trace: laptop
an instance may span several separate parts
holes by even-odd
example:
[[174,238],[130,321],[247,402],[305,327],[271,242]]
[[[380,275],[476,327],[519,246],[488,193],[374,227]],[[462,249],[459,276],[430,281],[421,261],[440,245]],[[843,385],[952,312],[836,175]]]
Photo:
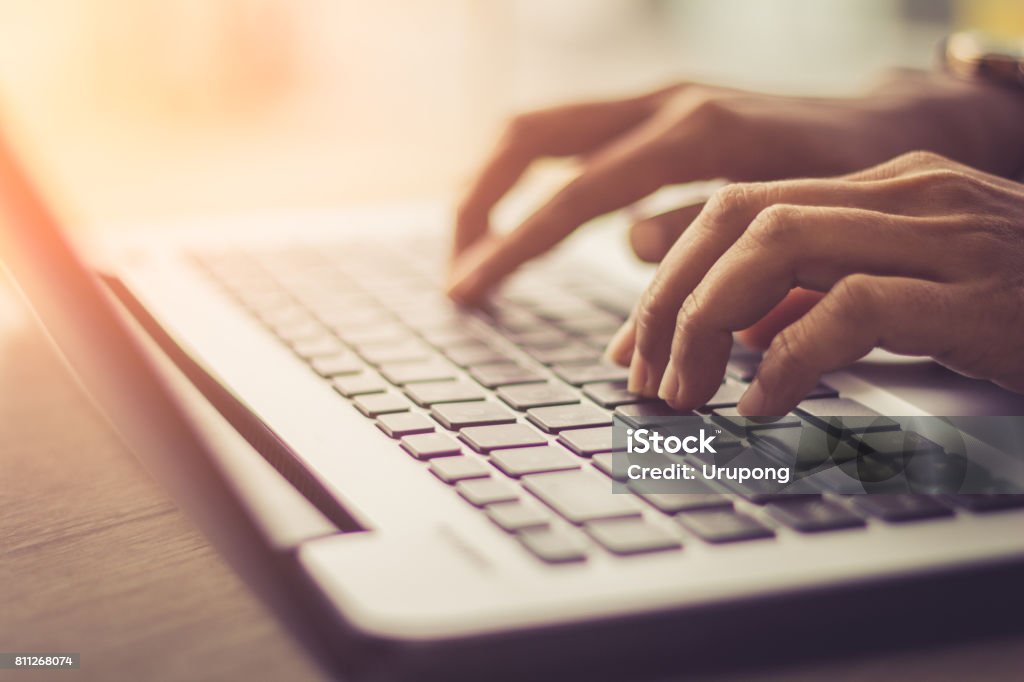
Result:
[[[947,373],[931,363],[898,363],[884,357],[829,375],[792,416],[772,422],[743,421],[734,408],[759,359],[737,347],[719,393],[699,412],[683,416],[624,391],[625,370],[601,360],[602,346],[628,313],[644,279],[591,241],[523,269],[482,309],[457,309],[442,295],[444,224],[431,228],[426,214],[346,214],[210,221],[162,242],[129,243],[99,274],[73,245],[6,145],[0,142],[0,257],[79,379],[133,450],[236,570],[330,674],[353,679],[642,679],[958,638],[1016,627],[1024,604],[1024,496],[1019,495],[1021,397]],[[663,424],[698,426],[714,436],[710,451],[665,456],[670,465],[774,464],[809,473],[786,481],[723,479],[680,489],[633,481],[628,469],[639,462],[621,437]],[[853,477],[860,489],[834,484],[838,466],[820,468],[808,433],[828,439],[830,452],[853,447],[855,466],[911,455],[967,463],[956,490],[902,477],[896,489],[871,476]],[[195,415],[200,403],[245,440],[244,452],[226,452]]]

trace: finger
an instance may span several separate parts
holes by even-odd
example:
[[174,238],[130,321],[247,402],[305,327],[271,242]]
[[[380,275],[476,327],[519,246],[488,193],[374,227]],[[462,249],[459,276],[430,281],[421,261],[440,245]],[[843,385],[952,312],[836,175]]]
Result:
[[791,411],[818,382],[821,375],[852,363],[876,347],[907,355],[943,356],[953,342],[951,337],[959,332],[952,315],[950,286],[938,283],[901,277],[890,278],[859,274],[841,280],[810,312],[776,336],[760,365],[757,376],[739,404],[741,414],[756,416],[781,415]]
[[635,325],[631,315],[617,331],[610,341],[605,351],[605,358],[616,364],[623,366],[628,366],[631,360],[635,343]]
[[592,158],[581,175],[568,185],[508,236],[487,249],[479,249],[472,259],[456,264],[450,279],[449,294],[459,302],[474,303],[504,277],[525,261],[547,250],[584,222],[637,201],[665,184],[717,177],[721,168],[722,155],[720,141],[710,134],[720,128],[721,114],[718,105],[708,98],[708,88],[685,90],[693,96],[679,98],[674,108],[660,112],[615,141]]
[[795,288],[777,305],[769,311],[766,315],[749,327],[736,333],[735,338],[750,349],[762,351],[768,347],[775,335],[808,312],[824,296],[819,292],[806,290],[801,288]]
[[454,254],[459,255],[488,231],[488,215],[494,206],[520,178],[533,161],[544,156],[569,156],[589,153],[619,136],[649,117],[672,88],[667,88],[646,95],[618,100],[572,104],[516,116],[506,127],[497,144],[471,184],[459,206],[454,239]]
[[668,365],[658,394],[678,409],[692,409],[703,404],[720,386],[735,331],[746,328],[761,319],[785,298],[794,286],[825,292],[842,278],[857,273],[908,276],[934,280],[950,278],[950,270],[957,267],[957,257],[947,257],[935,248],[936,240],[927,238],[920,219],[850,208],[825,208],[777,204],[761,212],[748,229],[718,261],[683,304],[677,316]]
[[672,247],[659,266],[655,275],[640,301],[637,313],[636,352],[632,355],[629,390],[646,395],[656,395],[668,359],[676,317],[683,303],[712,266],[739,237],[761,211],[776,203],[830,207],[853,206],[871,210],[884,211],[897,204],[906,216],[933,214],[942,205],[933,194],[921,190],[927,186],[927,180],[894,178],[882,165],[858,175],[856,180],[842,179],[806,180],[766,183],[747,183],[727,185],[715,193],[698,216]]
[[658,163],[656,147],[645,140],[636,144],[631,140],[591,163],[581,174],[560,191],[517,228],[507,235],[489,242],[467,258],[457,262],[450,278],[448,293],[456,301],[470,304],[477,301],[502,279],[526,261],[547,251],[584,222],[637,201],[659,188],[665,181],[662,166]]
[[661,261],[679,237],[698,215],[703,207],[703,203],[686,206],[646,218],[633,224],[630,229],[630,244],[637,257],[646,262],[655,263]]
[[730,184],[715,192],[686,231],[678,238],[660,264],[651,282],[640,299],[634,315],[636,347],[631,360],[628,387],[630,391],[650,396],[657,394],[669,355],[675,319],[684,299],[690,294],[714,263],[742,233],[759,212],[772,202],[774,197],[784,194],[787,201],[795,203],[812,201],[822,204],[828,201],[836,202],[841,182],[809,180],[785,184],[761,183]]

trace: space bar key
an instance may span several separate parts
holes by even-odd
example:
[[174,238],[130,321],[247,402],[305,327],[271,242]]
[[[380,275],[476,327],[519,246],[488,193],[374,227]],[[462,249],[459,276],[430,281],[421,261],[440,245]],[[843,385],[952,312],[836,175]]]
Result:
[[603,519],[631,517],[641,515],[641,507],[630,494],[612,492],[610,482],[606,479],[590,475],[588,471],[569,471],[525,476],[522,480],[526,489],[570,522],[577,524]]

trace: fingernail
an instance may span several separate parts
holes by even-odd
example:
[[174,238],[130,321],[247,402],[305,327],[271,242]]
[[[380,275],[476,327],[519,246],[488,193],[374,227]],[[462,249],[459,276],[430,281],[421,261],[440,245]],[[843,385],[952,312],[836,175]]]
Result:
[[671,405],[675,406],[681,403],[681,384],[678,372],[674,371],[670,364],[665,373],[657,392],[658,397],[667,402]]
[[759,382],[755,379],[743,395],[737,407],[741,415],[746,416],[766,416],[766,397]]
[[633,356],[627,383],[627,390],[632,393],[643,394],[645,388],[648,380],[649,367],[641,355],[637,353]]

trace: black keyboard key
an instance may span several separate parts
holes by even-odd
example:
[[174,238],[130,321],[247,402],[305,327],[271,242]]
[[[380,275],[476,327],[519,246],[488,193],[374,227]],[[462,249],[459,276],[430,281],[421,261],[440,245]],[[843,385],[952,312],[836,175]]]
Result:
[[357,349],[369,348],[377,346],[390,345],[413,342],[415,337],[398,322],[390,322],[385,324],[375,324],[371,326],[361,325],[355,325],[347,323],[331,325],[331,330],[347,343]]
[[624,381],[628,379],[628,369],[607,362],[603,361],[592,364],[577,365],[573,364],[558,364],[551,367],[557,376],[571,385],[582,386],[589,383],[600,382]]
[[631,555],[682,548],[682,543],[674,533],[659,525],[655,525],[640,518],[595,521],[585,524],[584,528],[591,537],[611,552],[618,555]]
[[402,386],[415,383],[453,380],[456,376],[456,371],[450,366],[440,361],[427,361],[423,362],[408,362],[382,363],[379,367],[379,371],[384,378],[395,385]]
[[349,351],[344,351],[334,355],[313,358],[309,365],[320,375],[326,378],[338,376],[356,374],[362,371],[365,367],[362,361]]
[[564,330],[574,334],[584,334],[597,332],[614,333],[622,325],[622,321],[616,316],[609,313],[599,312],[582,316],[569,318],[559,321],[558,326]]
[[486,395],[478,385],[464,381],[451,381],[429,382],[411,384],[405,388],[405,394],[421,407],[428,407],[443,403],[478,401],[485,399]]
[[802,533],[814,533],[865,526],[864,520],[855,513],[830,501],[818,498],[794,499],[770,504],[765,508],[773,518],[787,526]]
[[570,319],[586,317],[596,310],[581,300],[571,297],[564,297],[559,296],[555,299],[547,298],[534,303],[529,306],[535,314],[546,320],[560,323]]
[[347,349],[336,337],[324,335],[316,338],[300,340],[291,344],[292,349],[296,354],[304,359],[309,360],[331,356],[336,356],[345,353]]
[[801,473],[815,471],[815,479],[834,492],[862,492],[863,488],[856,477],[845,473],[839,466],[857,459],[857,452],[847,441],[840,438],[838,434],[826,430],[807,420],[803,420],[799,428],[760,429],[749,433],[750,441],[756,449]]
[[533,370],[517,364],[494,364],[474,367],[470,369],[471,376],[482,385],[488,388],[496,388],[507,385],[535,383],[544,381],[544,377]]
[[720,544],[773,537],[774,532],[750,516],[730,509],[708,509],[681,513],[675,517],[679,523],[705,541],[714,544]]
[[504,354],[489,346],[479,342],[475,344],[443,348],[442,351],[449,360],[462,367],[468,367],[509,362],[509,358]]
[[599,351],[603,354],[615,334],[604,332],[589,332],[578,337],[580,341],[590,347]]
[[409,454],[418,459],[428,459],[439,457],[457,455],[461,453],[461,448],[458,442],[444,433],[424,433],[407,436],[401,439],[400,444]]
[[736,406],[747,388],[746,384],[728,382],[722,384],[719,388],[703,407],[706,409],[716,409]]
[[536,446],[547,444],[547,440],[533,428],[523,423],[516,423],[512,424],[472,427],[461,430],[460,438],[478,452],[487,453],[497,449]]
[[615,467],[615,459],[612,453],[600,453],[593,456],[591,460],[594,467],[606,475],[619,481],[623,481],[627,480],[627,475],[625,467],[621,467],[621,471],[617,471]]
[[672,423],[682,417],[693,417],[698,416],[693,412],[679,412],[663,401],[657,400],[656,401],[625,405],[616,408],[614,415],[633,428],[650,428]]
[[973,512],[983,513],[1013,509],[1024,508],[1024,494],[959,494],[946,497],[954,504]]
[[602,407],[610,409],[623,405],[632,404],[652,400],[642,396],[628,392],[625,380],[615,382],[605,382],[586,384],[583,389],[583,393],[592,400]]
[[[716,465],[716,483],[756,504],[764,504],[777,500],[786,500],[796,496],[803,497],[816,496],[820,493],[803,479],[794,478],[792,471],[785,467],[780,467],[763,452],[750,448],[742,448],[736,451],[730,450],[724,453],[720,450],[717,454],[705,453],[695,453],[694,457],[704,466]],[[742,480],[731,473],[743,470],[759,473],[764,477],[759,479],[749,478]],[[726,471],[726,475],[719,475],[721,469]]]
[[740,415],[736,407],[727,407],[714,410],[712,420],[735,434],[742,436],[758,431],[782,428],[798,428],[804,423],[802,419],[795,415],[787,415],[779,417],[747,417]]
[[509,339],[525,349],[537,349],[558,347],[568,343],[568,336],[562,332],[555,329],[548,328],[536,329],[518,333],[511,333],[507,335]]
[[580,456],[590,456],[600,453],[610,452],[614,450],[613,439],[613,429],[609,426],[601,427],[565,430],[558,436],[558,441]]
[[861,454],[869,454],[884,457],[910,456],[915,454],[941,450],[940,446],[928,439],[915,432],[892,430],[866,433],[852,439],[851,444]]
[[316,323],[316,321],[305,309],[298,305],[283,293],[273,293],[263,296],[258,296],[244,301],[245,305],[250,308],[260,321],[269,327],[284,327],[294,324]]
[[444,327],[422,330],[421,335],[427,342],[436,347],[451,349],[477,347],[482,345],[478,336],[467,331],[460,325],[454,328],[450,327]]
[[334,389],[344,397],[349,398],[366,394],[381,393],[387,390],[389,386],[383,379],[373,372],[365,371],[360,374],[335,378],[332,382]]
[[524,310],[505,310],[503,311],[491,311],[496,313],[493,317],[495,324],[508,332],[515,333],[521,333],[545,328],[546,324],[535,316]]
[[488,506],[485,512],[492,521],[504,530],[511,532],[516,532],[528,529],[547,528],[550,523],[550,514],[535,504],[526,504],[521,502],[495,504]]
[[435,423],[424,415],[413,412],[400,412],[381,415],[376,422],[377,426],[389,437],[398,438],[413,434],[430,432],[435,430]]
[[524,530],[518,533],[517,537],[523,546],[540,559],[548,563],[564,563],[584,561],[586,557],[586,544],[580,536],[563,529],[540,528]]
[[563,449],[556,446],[546,445],[541,446],[492,451],[491,456],[491,462],[504,473],[510,477],[517,478],[525,475],[568,470],[579,469],[580,465],[577,459]]
[[355,397],[353,403],[357,409],[369,418],[376,418],[384,414],[408,411],[411,405],[403,396],[391,393],[374,393]]
[[492,478],[465,480],[456,483],[456,490],[461,496],[475,506],[484,507],[493,504],[518,501],[519,497],[518,489],[506,481]]
[[570,342],[558,346],[542,348],[527,349],[527,353],[538,362],[547,365],[562,363],[592,363],[598,361],[602,356],[602,352],[578,342]]
[[513,408],[521,411],[533,408],[578,403],[580,398],[574,391],[563,385],[550,382],[505,386],[497,390],[497,396]]
[[935,499],[924,495],[902,494],[898,495],[854,495],[849,498],[854,507],[862,512],[892,523],[898,523],[926,519],[952,516],[952,510]]
[[607,480],[585,471],[570,471],[528,476],[523,479],[525,488],[567,520],[573,523],[580,524],[590,521],[602,519],[640,516],[640,509],[635,499],[630,495],[622,493],[613,493]]
[[269,328],[278,338],[292,346],[299,343],[314,342],[325,338],[329,339],[333,338],[322,325],[310,318],[309,320],[278,325],[273,325]]
[[823,428],[840,433],[865,433],[877,431],[897,430],[901,427],[897,422],[855,401],[845,398],[822,398],[802,401],[797,407],[797,411]]
[[602,426],[609,426],[613,423],[611,415],[593,405],[585,404],[576,404],[536,408],[527,411],[527,418],[543,430],[550,433],[557,433],[566,429]]
[[356,348],[360,355],[368,362],[375,365],[386,363],[413,362],[429,360],[434,352],[427,346],[417,340],[403,343],[374,345]]
[[819,383],[803,398],[806,400],[824,398],[834,398],[838,397],[838,391],[824,384]]
[[[680,512],[703,509],[732,508],[733,503],[729,496],[715,491],[705,485],[707,492],[637,492],[638,496],[665,514],[675,514]],[[685,483],[701,483],[695,479]]]
[[490,477],[490,471],[486,465],[475,459],[463,456],[445,456],[430,460],[429,469],[433,474],[446,483],[453,484],[463,480],[486,478]]
[[458,430],[468,427],[477,426],[515,423],[516,415],[505,407],[495,402],[480,401],[478,402],[450,403],[443,403],[434,406],[431,411],[432,416],[447,429]]

